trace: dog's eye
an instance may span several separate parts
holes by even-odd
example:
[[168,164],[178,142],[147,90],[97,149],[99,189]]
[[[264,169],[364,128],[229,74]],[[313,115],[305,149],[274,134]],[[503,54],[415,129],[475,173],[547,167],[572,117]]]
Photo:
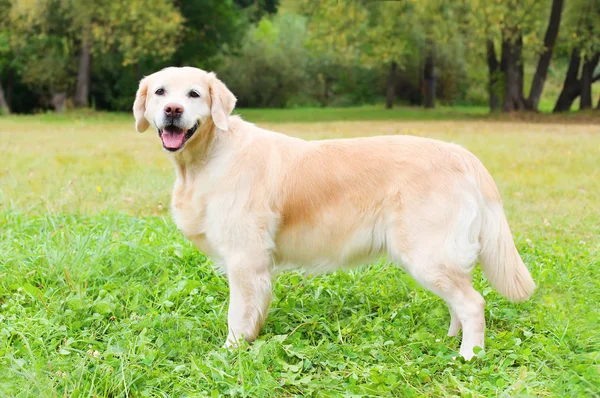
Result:
[[155,94],[161,96],[159,95],[164,95],[165,91],[164,88],[160,88],[156,90],[155,93]]
[[195,98],[199,98],[200,96],[201,95],[197,92],[192,90],[193,91],[190,91],[188,95],[190,96],[188,97]]

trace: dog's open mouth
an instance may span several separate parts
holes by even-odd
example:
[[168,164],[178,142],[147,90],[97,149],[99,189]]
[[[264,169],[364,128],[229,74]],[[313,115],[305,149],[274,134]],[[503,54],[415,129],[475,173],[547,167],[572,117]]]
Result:
[[185,130],[174,125],[170,125],[166,126],[162,129],[158,129],[158,133],[163,143],[163,147],[168,150],[173,152],[178,150],[182,148],[187,140],[192,137],[199,125],[196,122],[191,129]]

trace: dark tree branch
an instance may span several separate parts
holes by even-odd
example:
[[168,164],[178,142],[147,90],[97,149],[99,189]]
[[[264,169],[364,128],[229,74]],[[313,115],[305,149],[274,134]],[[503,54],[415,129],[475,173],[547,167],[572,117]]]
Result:
[[489,94],[489,101],[490,111],[495,111],[499,109],[500,104],[498,96],[498,83],[499,69],[500,65],[498,61],[493,40],[489,39],[488,38],[487,43],[487,58],[489,78],[489,88],[488,86]]
[[434,108],[435,104],[436,79],[435,72],[435,61],[434,56],[435,46],[432,44],[430,44],[425,58],[424,65],[424,71],[423,75],[425,86],[424,104],[425,108]]
[[581,93],[581,83],[578,78],[579,68],[581,63],[580,50],[579,48],[574,48],[571,54],[568,68],[561,92],[553,110],[554,113],[563,112],[570,110],[572,103]]
[[9,114],[11,113],[9,104],[5,96],[4,92],[1,81],[0,84],[0,114]]
[[544,39],[544,50],[540,57],[532,83],[526,105],[529,110],[537,110],[543,89],[547,74],[553,51],[557,36],[558,36],[564,1],[565,0],[553,0],[550,18]]
[[91,48],[91,44],[87,36],[82,40],[79,58],[79,64],[77,77],[76,90],[74,100],[75,106],[79,108],[82,107],[87,107],[89,104],[88,98],[90,86],[91,70],[91,61],[92,55]]
[[[523,44],[522,33],[515,28],[503,31],[501,63],[501,69],[504,76],[504,88],[503,111],[507,112],[523,110],[525,107],[523,95],[523,69],[522,50]],[[512,40],[515,33],[517,38]]]
[[581,73],[580,86],[581,84],[580,105],[580,110],[592,108],[592,93],[593,73],[596,67],[600,61],[600,52],[596,52],[595,54],[590,57],[586,57],[584,63]]
[[389,109],[393,108],[394,101],[395,97],[396,81],[397,63],[394,61],[391,62],[390,67],[387,83],[386,96],[386,108]]

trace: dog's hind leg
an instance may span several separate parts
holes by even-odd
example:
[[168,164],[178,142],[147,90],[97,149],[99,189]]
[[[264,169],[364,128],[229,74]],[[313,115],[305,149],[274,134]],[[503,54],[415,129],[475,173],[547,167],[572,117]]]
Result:
[[411,276],[423,286],[443,299],[448,305],[451,318],[448,336],[455,336],[462,326],[463,332],[460,354],[467,360],[474,356],[473,348],[477,346],[483,348],[485,327],[484,308],[485,302],[482,296],[472,286],[470,274],[455,266],[449,266],[435,262],[420,262],[406,259],[414,256],[405,256],[404,261],[404,266]]
[[485,327],[484,309],[485,303],[483,297],[472,287],[470,276],[459,270],[451,269],[454,267],[435,266],[412,273],[418,282],[445,300],[449,307],[451,316],[451,321],[448,336],[456,335],[462,324],[463,332],[460,354],[468,361],[474,354],[473,349],[477,346],[483,348]]
[[463,332],[460,354],[468,360],[474,355],[473,348],[477,346],[483,348],[485,323],[484,314],[484,299],[472,286],[470,273],[480,251],[479,236],[481,225],[481,217],[476,196],[463,189],[448,189],[442,200],[433,196],[432,201],[423,201],[409,213],[401,214],[388,237],[388,251],[391,257],[402,263],[409,274],[423,286],[444,299],[449,308],[451,318],[448,335],[452,336],[457,334],[462,326]]

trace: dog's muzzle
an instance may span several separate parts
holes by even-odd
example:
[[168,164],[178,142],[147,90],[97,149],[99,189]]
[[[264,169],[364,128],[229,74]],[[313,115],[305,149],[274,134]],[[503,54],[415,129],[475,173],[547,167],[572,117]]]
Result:
[[186,141],[193,136],[199,126],[199,122],[196,122],[193,127],[187,130],[176,126],[175,124],[170,124],[161,129],[158,129],[158,134],[162,141],[164,148],[169,151],[174,152],[180,149],[184,146]]

